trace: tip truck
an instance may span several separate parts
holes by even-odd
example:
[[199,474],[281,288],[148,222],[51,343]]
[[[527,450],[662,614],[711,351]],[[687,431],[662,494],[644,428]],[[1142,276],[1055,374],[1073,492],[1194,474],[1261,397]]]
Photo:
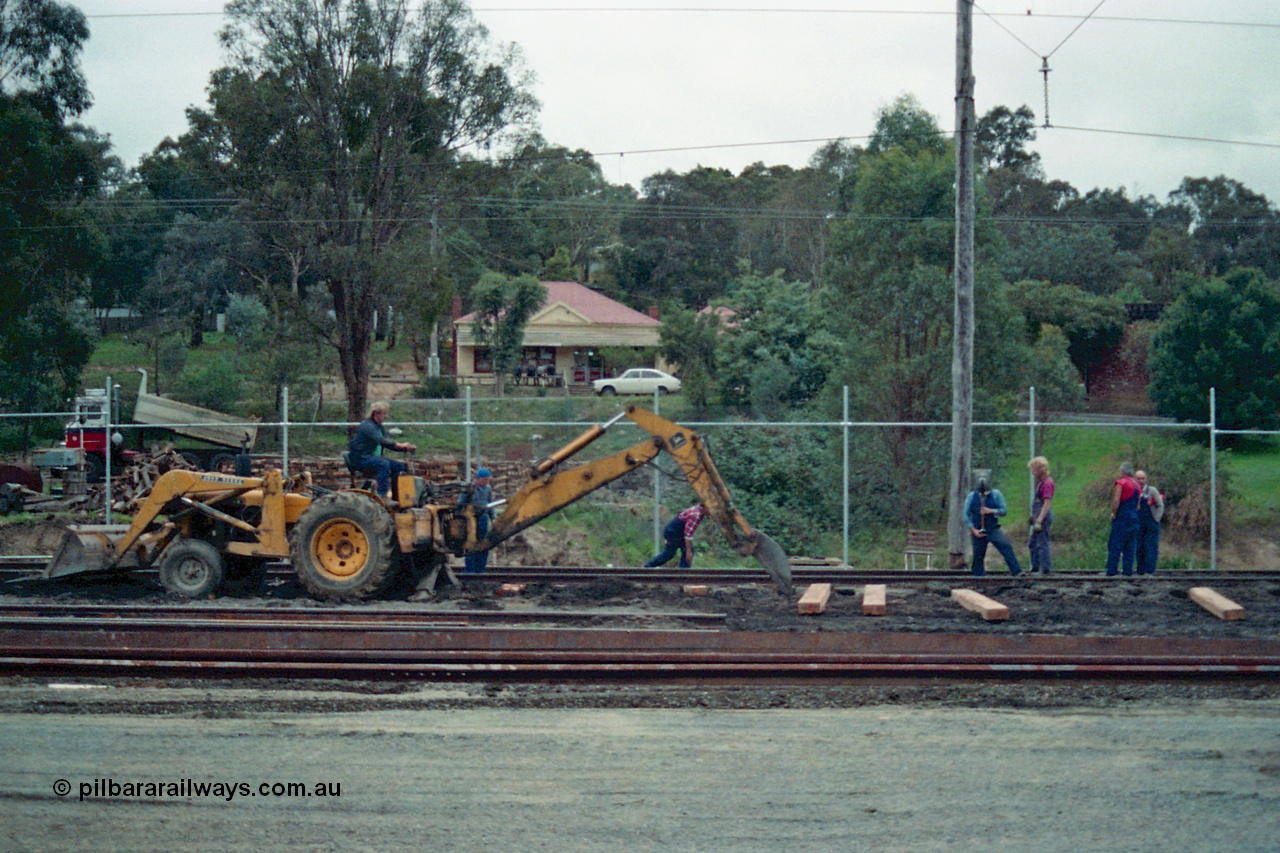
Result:
[[[158,438],[170,443],[188,461],[204,470],[231,473],[235,471],[235,454],[250,452],[256,440],[257,424],[234,416],[149,393],[147,389],[147,371],[138,369],[142,376],[132,421],[146,427],[130,427],[119,431],[119,440],[114,442],[121,452],[118,457],[112,456],[113,469],[118,470],[121,462],[145,448],[147,443]],[[119,422],[117,400],[110,407],[106,390],[90,388],[76,398],[73,418],[66,424],[64,445],[66,449],[83,451],[88,481],[95,482],[102,480],[108,449],[113,443],[107,436],[108,422],[114,428]],[[59,460],[58,456],[50,455],[48,459]]]

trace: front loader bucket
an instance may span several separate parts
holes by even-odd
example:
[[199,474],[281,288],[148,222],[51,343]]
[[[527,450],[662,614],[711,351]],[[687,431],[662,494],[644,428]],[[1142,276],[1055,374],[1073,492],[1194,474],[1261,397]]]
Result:
[[43,577],[51,578],[86,572],[101,571],[115,566],[119,560],[114,545],[129,529],[129,525],[77,525],[68,527],[60,547],[45,568]]
[[755,540],[753,554],[778,587],[779,591],[790,596],[795,591],[792,584],[789,559],[780,545],[766,534],[758,530],[754,532]]

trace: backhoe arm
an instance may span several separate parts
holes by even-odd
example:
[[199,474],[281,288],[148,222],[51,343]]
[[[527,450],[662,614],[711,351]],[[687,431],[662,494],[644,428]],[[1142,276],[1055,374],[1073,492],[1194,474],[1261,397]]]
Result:
[[[789,563],[784,552],[770,537],[753,528],[733,506],[730,493],[697,433],[639,407],[633,406],[603,425],[596,425],[532,468],[529,480],[508,500],[503,514],[493,523],[486,537],[465,550],[469,553],[483,552],[597,489],[653,460],[663,450],[675,457],[689,483],[737,553],[755,556],[782,590],[791,591]],[[605,434],[607,430],[625,416],[647,431],[652,437],[618,453],[571,469],[559,469],[559,465]]]

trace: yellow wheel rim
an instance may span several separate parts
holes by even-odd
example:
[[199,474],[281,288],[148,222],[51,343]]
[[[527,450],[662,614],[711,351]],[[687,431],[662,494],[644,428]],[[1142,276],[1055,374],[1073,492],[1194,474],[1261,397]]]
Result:
[[311,548],[312,563],[322,574],[337,580],[346,580],[359,573],[368,563],[370,551],[369,541],[362,527],[347,519],[334,519],[323,524],[312,537]]

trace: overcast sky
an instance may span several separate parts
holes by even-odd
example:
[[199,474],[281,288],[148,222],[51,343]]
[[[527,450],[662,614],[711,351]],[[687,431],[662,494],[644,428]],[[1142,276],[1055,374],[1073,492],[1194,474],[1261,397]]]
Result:
[[[954,127],[955,1],[946,0],[475,0],[472,9],[496,41],[519,45],[541,102],[541,132],[551,142],[594,152],[610,181],[638,186],[644,177],[669,168],[682,173],[700,164],[738,171],[754,162],[802,166],[827,139],[842,138],[861,145],[874,126],[875,111],[906,92],[915,95],[947,131]],[[1067,180],[1082,192],[1105,186],[1164,200],[1185,176],[1229,176],[1280,204],[1280,3],[1255,0],[1078,0],[982,0],[975,13],[974,58],[978,115],[997,105],[1032,107],[1040,125],[1045,118],[1042,57],[1049,55],[1049,120],[1034,144],[1049,178]],[[223,60],[214,35],[223,23],[217,0],[78,0],[92,29],[83,62],[95,103],[83,121],[110,135],[118,155],[130,166],[162,140],[185,131],[184,108],[204,102],[208,75]]]

